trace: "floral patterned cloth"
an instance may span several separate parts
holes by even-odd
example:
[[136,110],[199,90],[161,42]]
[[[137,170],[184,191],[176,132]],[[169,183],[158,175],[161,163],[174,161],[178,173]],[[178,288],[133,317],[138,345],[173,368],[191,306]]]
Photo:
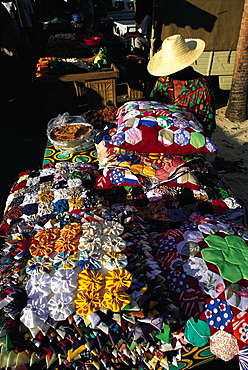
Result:
[[216,128],[215,115],[215,101],[212,87],[210,81],[206,78],[195,72],[193,76],[188,80],[185,81],[178,96],[174,97],[173,80],[171,76],[163,76],[158,78],[151,92],[150,97],[153,100],[164,102],[164,103],[178,106],[188,110],[194,114],[197,119],[203,126],[206,132],[211,133]]

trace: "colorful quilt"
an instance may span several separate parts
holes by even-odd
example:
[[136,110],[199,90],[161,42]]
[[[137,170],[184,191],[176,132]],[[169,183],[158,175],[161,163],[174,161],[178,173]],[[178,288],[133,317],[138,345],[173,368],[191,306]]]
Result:
[[6,339],[1,344],[0,367],[5,368],[28,369],[35,361],[43,369],[87,368],[92,369],[160,369],[189,368],[217,357],[227,361],[234,357],[240,357],[244,370],[247,363],[246,350],[247,302],[247,271],[248,229],[225,220],[230,210],[220,214],[202,214],[198,211],[180,219],[171,213],[165,223],[143,222],[135,205],[117,201],[114,192],[99,192],[92,186],[98,171],[94,165],[81,163],[61,162],[53,166],[44,166],[39,169],[23,172],[11,189],[0,230],[4,243],[1,253],[1,335]]

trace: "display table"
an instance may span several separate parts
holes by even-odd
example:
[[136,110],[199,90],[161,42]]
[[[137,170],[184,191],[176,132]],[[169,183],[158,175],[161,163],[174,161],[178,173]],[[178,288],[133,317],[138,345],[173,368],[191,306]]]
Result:
[[[118,166],[112,151],[108,159],[112,166],[101,170],[100,149],[94,150],[70,155],[57,151],[48,141],[42,166],[22,172],[11,188],[0,229],[0,235],[5,241],[0,260],[1,278],[0,312],[1,316],[1,345],[0,369],[28,370],[34,364],[41,369],[57,370],[74,369],[105,370],[174,370],[195,368],[218,357],[225,361],[239,359],[243,369],[247,368],[248,282],[248,229],[243,226],[244,210],[218,172],[201,156],[183,165],[177,156],[173,162],[157,153],[150,152],[143,162],[136,156],[121,149]],[[148,168],[162,169],[169,172],[173,166],[181,170],[184,165],[194,174],[199,184],[199,190],[189,187],[160,185],[150,190]],[[125,174],[120,174],[128,160],[133,159],[133,175],[124,179],[133,183],[139,167],[142,185],[119,186]],[[116,172],[107,183],[107,169]],[[110,140],[105,131],[102,140]],[[131,120],[136,109],[130,109]],[[148,116],[142,115],[146,122]]]
[[104,68],[90,72],[84,73],[75,73],[60,75],[43,75],[40,77],[36,77],[36,85],[41,98],[43,108],[49,118],[53,118],[59,113],[63,113],[67,111],[71,114],[77,114],[77,107],[85,104],[86,110],[90,109],[94,109],[105,106],[108,100],[112,101],[116,106],[116,91],[117,79],[119,76],[119,71],[115,64],[112,62],[109,68]]

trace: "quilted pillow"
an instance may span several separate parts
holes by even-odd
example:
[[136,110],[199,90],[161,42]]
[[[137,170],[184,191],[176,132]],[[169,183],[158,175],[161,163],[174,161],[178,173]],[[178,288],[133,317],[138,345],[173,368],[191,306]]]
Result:
[[144,182],[150,188],[152,188],[162,184],[169,186],[188,187],[192,189],[199,190],[199,185],[197,179],[193,173],[195,169],[202,171],[202,168],[197,161],[197,159],[185,159],[181,156],[175,156],[157,153],[152,153],[148,154],[128,151],[117,148],[106,148],[104,145],[104,141],[103,141],[96,145],[99,162],[99,168],[103,170],[103,175],[98,177],[96,183],[98,188],[108,188],[112,186],[132,186],[137,185],[144,186]]
[[213,153],[217,154],[217,149],[210,139],[204,132],[202,125],[196,119],[193,114],[182,108],[176,106],[168,105],[152,101],[132,101],[126,103],[116,110],[116,122],[117,126],[115,130],[112,130],[111,136],[108,142],[108,147],[117,147],[128,150],[146,153],[162,153],[174,155],[187,155],[197,153]]

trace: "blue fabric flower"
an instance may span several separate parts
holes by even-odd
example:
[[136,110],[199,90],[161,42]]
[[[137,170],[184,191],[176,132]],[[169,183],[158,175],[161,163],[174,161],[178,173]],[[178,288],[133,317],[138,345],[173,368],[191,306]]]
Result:
[[54,212],[59,213],[63,213],[68,211],[69,209],[69,205],[67,200],[66,199],[62,199],[57,201],[54,203]]

